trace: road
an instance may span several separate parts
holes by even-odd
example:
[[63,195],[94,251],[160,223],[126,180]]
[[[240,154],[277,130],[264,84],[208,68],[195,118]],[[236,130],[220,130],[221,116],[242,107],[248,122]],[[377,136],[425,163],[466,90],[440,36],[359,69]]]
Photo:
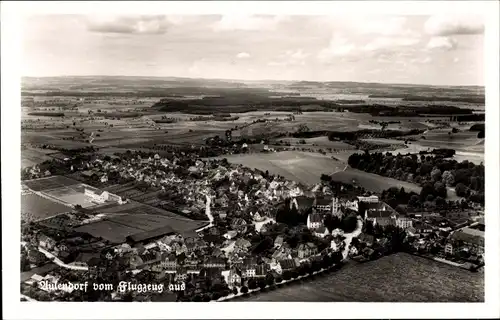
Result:
[[351,243],[353,238],[358,236],[361,233],[363,225],[362,219],[358,217],[357,226],[355,230],[353,232],[344,234],[344,236],[346,239],[344,240],[345,244],[345,247],[342,253],[343,257],[343,259],[346,259],[348,255],[349,249]]
[[87,271],[88,269],[88,267],[80,266],[68,265],[63,262],[58,258],[51,253],[40,247],[38,247],[38,250],[42,253],[48,258],[61,267],[68,269],[75,270],[83,271]]
[[210,196],[206,195],[205,194],[206,200],[206,208],[205,213],[207,216],[209,220],[209,224],[208,225],[196,230],[196,232],[199,232],[204,230],[213,226],[214,217],[213,216],[211,213],[211,207],[210,209],[211,204],[211,200]]

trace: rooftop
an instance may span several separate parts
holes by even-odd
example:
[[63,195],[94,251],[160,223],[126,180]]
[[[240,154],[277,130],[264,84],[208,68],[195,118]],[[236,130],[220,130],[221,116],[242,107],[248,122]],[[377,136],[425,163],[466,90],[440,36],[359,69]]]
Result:
[[473,235],[466,233],[461,230],[459,230],[451,235],[451,239],[455,241],[462,241],[466,243],[469,243],[484,247],[484,237]]

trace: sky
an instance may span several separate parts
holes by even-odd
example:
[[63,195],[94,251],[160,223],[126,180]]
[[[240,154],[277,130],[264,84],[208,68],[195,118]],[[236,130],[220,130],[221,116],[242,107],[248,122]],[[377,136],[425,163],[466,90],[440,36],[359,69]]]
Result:
[[23,76],[97,75],[150,76],[258,80],[348,81],[445,85],[484,85],[483,60],[484,23],[481,16],[460,15],[412,16],[351,15],[318,16],[236,15],[147,15],[128,16],[43,15],[26,18],[23,25]]

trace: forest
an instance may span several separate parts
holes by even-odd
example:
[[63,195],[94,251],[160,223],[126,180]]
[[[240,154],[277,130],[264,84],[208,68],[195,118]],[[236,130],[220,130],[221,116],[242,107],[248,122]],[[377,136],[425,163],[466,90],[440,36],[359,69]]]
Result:
[[464,197],[468,200],[474,202],[484,204],[485,173],[483,164],[477,165],[466,160],[461,162],[454,160],[445,159],[441,156],[419,155],[414,154],[406,155],[399,154],[395,156],[390,153],[370,153],[366,152],[362,154],[355,153],[349,157],[348,164],[352,167],[367,172],[378,174],[384,176],[415,183],[423,187],[420,196],[421,200],[426,199],[428,195],[435,197],[439,196],[443,198],[447,197],[447,187],[454,187],[456,195],[460,197]]

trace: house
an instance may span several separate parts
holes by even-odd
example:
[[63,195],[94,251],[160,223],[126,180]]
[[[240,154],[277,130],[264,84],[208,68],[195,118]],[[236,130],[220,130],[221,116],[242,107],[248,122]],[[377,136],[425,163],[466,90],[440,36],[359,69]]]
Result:
[[85,267],[89,267],[90,270],[91,265],[94,266],[98,265],[101,259],[100,260],[100,255],[96,253],[90,253],[84,252],[79,254],[76,258],[74,262],[70,263],[70,265]]
[[202,266],[205,268],[225,268],[226,264],[226,263],[225,259],[221,258],[217,258],[212,256],[213,257],[208,257],[204,262]]
[[368,246],[372,246],[375,241],[375,240],[374,236],[366,234],[367,233],[361,233],[358,237],[358,239],[359,241],[364,243]]
[[223,251],[218,247],[214,247],[212,251],[211,256],[216,257],[225,257],[225,255],[224,251]]
[[315,197],[314,200],[313,204],[313,208],[318,211],[328,213],[332,213],[333,211],[333,205],[334,199],[323,197]]
[[412,227],[413,223],[412,219],[402,216],[398,216],[396,220],[396,226],[405,230]]
[[187,265],[185,266],[187,274],[196,274],[196,275],[200,274],[201,270],[201,267],[197,265]]
[[432,233],[434,228],[433,226],[425,222],[420,221],[416,221],[413,226],[418,234],[423,234]]
[[290,209],[291,211],[294,207],[299,213],[305,212],[312,208],[315,200],[316,199],[304,196],[298,196],[293,198],[290,202]]
[[56,241],[50,237],[47,236],[43,234],[41,234],[38,239],[39,243],[39,246],[47,250],[52,250],[56,244]]
[[291,249],[287,246],[282,246],[274,251],[272,255],[272,259],[277,260],[281,260],[291,258]]
[[359,209],[358,205],[358,201],[357,200],[349,201],[349,200],[345,202],[344,207],[352,210],[357,212]]
[[341,246],[343,242],[343,241],[337,239],[333,239],[330,244],[330,248],[334,251],[336,251],[340,250]]
[[176,270],[175,279],[175,281],[186,281],[188,273],[187,274],[187,269],[183,267],[178,266]]
[[470,234],[463,231],[463,230],[459,230],[451,234],[450,239],[453,245],[453,249],[455,250],[459,249],[463,250],[467,250],[473,254],[477,254],[479,255],[484,253],[484,236]]
[[321,214],[317,213],[312,213],[308,215],[307,220],[307,228],[310,229],[315,229],[319,228],[323,226],[323,217]]
[[128,263],[130,268],[133,269],[137,269],[138,267],[143,265],[144,263],[140,256],[135,254],[133,254],[129,256]]
[[375,225],[377,224],[383,226],[391,225],[395,225],[396,224],[396,220],[397,214],[396,212],[392,210],[388,210],[387,206],[382,208],[383,209],[370,209],[366,210],[365,215],[365,219],[366,221],[370,221]]
[[358,250],[355,246],[351,246],[349,250],[349,254],[352,255],[356,255],[358,254]]
[[260,264],[255,267],[255,278],[265,278],[267,274],[270,270],[269,264]]
[[224,238],[228,239],[229,240],[230,240],[236,237],[238,233],[236,232],[238,231],[231,230],[224,234]]
[[29,250],[27,258],[31,265],[32,264],[38,265],[40,264],[46,261],[47,261],[47,257],[44,254],[37,250]]
[[334,237],[342,236],[344,235],[344,231],[341,229],[337,229],[339,228],[335,229],[331,232],[331,235]]
[[282,272],[295,270],[294,269],[297,267],[295,260],[291,259],[287,259],[283,260],[280,260],[279,263]]
[[161,268],[165,270],[172,271],[176,270],[177,266],[177,259],[175,255],[174,254],[170,254],[164,256],[160,263]]
[[251,242],[243,238],[240,238],[236,240],[235,245],[235,249],[242,251],[248,251],[248,247],[249,249],[251,246]]
[[298,250],[298,257],[299,259],[303,259],[307,258],[312,255],[317,254],[318,249],[317,248],[313,243],[309,242],[307,243],[303,243],[299,245]]
[[284,238],[282,235],[278,235],[275,240],[274,243],[274,247],[277,248],[281,248],[279,247],[283,246]]
[[225,220],[227,217],[227,213],[222,211],[218,213],[218,215],[221,220]]
[[448,242],[445,246],[445,254],[453,255],[452,254],[454,253],[453,248],[453,244],[450,242]]
[[281,266],[279,262],[272,262],[268,265],[270,266],[270,270],[275,272],[280,275],[281,275],[283,271],[282,272]]
[[329,235],[329,231],[326,227],[322,226],[314,230],[313,235],[314,233],[314,236],[322,238],[327,237],[325,236]]
[[220,280],[222,276],[222,270],[224,269],[218,268],[202,268],[200,271],[200,272],[199,276],[206,279],[210,279],[212,282],[212,284],[215,284],[216,282],[220,283],[221,282]]
[[228,279],[230,287],[231,286],[240,286],[241,284],[242,274],[239,268],[234,267],[230,270]]
[[256,265],[243,265],[242,270],[242,277],[248,278],[252,278],[255,277],[256,273]]
[[245,233],[247,229],[247,222],[242,218],[234,218],[231,222],[231,228],[240,232]]

